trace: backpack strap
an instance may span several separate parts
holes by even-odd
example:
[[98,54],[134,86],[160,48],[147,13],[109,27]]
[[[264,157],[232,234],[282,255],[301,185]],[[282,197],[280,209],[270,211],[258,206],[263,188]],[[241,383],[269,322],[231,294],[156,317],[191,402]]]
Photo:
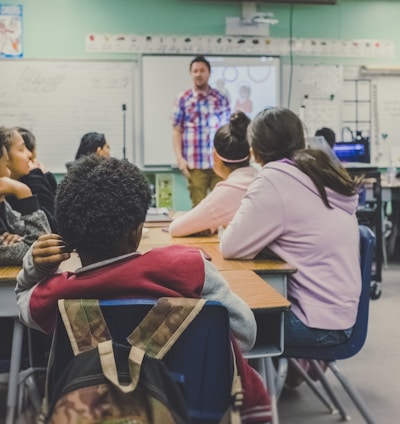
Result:
[[89,350],[96,348],[99,343],[112,339],[97,299],[59,299],[58,304],[59,310],[71,344],[74,355]]
[[146,315],[141,322],[128,337],[127,340],[132,346],[135,346],[145,351],[147,355],[160,359],[163,358],[183,332],[202,309],[207,300],[205,299],[179,298],[170,298],[160,298],[150,311]]
[[131,346],[128,359],[129,363],[129,373],[132,381],[128,384],[121,384],[119,381],[117,368],[111,339],[98,344],[99,357],[104,376],[116,387],[123,393],[128,393],[132,392],[136,389],[139,379],[141,366],[145,352],[135,346]]
[[218,424],[241,424],[242,420],[241,421],[240,409],[243,404],[243,400],[244,394],[240,376],[237,369],[236,358],[233,346],[231,343],[232,360],[233,364],[233,374],[231,392],[232,400],[232,404],[228,408],[222,417]]

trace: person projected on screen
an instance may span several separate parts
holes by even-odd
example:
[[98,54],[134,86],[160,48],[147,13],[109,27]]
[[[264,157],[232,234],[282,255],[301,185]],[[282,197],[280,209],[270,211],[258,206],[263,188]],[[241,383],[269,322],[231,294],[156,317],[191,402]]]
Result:
[[213,141],[215,133],[219,127],[229,122],[230,108],[228,98],[215,89],[208,85],[211,68],[209,63],[204,56],[197,56],[190,63],[189,70],[193,83],[193,87],[179,94],[175,101],[172,113],[171,121],[173,128],[173,147],[179,169],[188,180],[188,186],[193,207],[197,205],[221,179],[213,170]]
[[252,113],[253,109],[253,103],[250,97],[251,95],[251,90],[250,86],[246,85],[241,85],[239,89],[239,96],[235,104],[235,110],[239,110],[249,115]]

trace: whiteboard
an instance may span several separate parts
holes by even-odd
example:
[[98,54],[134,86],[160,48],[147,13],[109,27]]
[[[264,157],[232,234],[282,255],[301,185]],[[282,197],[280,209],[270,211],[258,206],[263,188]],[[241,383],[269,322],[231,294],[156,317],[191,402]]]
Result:
[[282,106],[287,107],[300,116],[305,125],[308,136],[313,136],[316,130],[322,127],[329,127],[337,134],[337,138],[340,139],[341,124],[343,80],[343,67],[335,65],[294,65],[292,69],[289,65],[284,65],[282,72]]
[[[123,158],[124,132],[126,147],[126,158],[133,161],[133,120],[133,100],[135,63],[126,61],[58,61],[24,60],[0,60],[1,73],[0,84],[0,106],[1,126],[20,126],[31,130],[37,139],[38,160],[49,170],[56,173],[66,172],[65,163],[74,159],[81,137],[84,133],[93,131],[104,133],[111,148],[111,155],[118,158]],[[122,109],[122,105],[126,105],[126,113]]]
[[[141,59],[141,75],[142,97],[141,107],[142,117],[142,159],[145,167],[158,166],[177,166],[172,143],[172,128],[170,120],[174,101],[179,94],[192,87],[189,69],[190,63],[194,56],[176,55],[143,55]],[[280,59],[276,57],[256,56],[205,56],[211,62],[211,73],[209,84],[225,94],[230,101],[231,109],[234,111],[240,87],[244,85],[250,88],[253,110],[249,115],[251,119],[258,112],[268,106],[278,106],[280,102]]]
[[400,85],[400,77],[386,77],[376,77],[372,79],[373,126],[371,144],[371,157],[373,162],[380,166],[384,167],[389,166],[392,160],[396,167],[400,167],[400,157],[399,153],[400,145],[400,99],[399,95]]

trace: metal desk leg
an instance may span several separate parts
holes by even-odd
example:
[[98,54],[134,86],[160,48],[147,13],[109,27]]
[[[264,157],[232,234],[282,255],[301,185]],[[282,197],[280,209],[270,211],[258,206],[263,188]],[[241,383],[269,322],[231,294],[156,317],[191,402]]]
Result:
[[19,373],[20,369],[22,348],[23,340],[23,332],[24,328],[22,324],[18,318],[14,318],[13,334],[10,365],[9,378],[7,397],[7,412],[5,424],[14,424],[15,418],[15,414],[17,406],[18,390]]
[[270,395],[271,403],[272,420],[272,424],[279,424],[279,416],[277,406],[277,396],[275,384],[275,371],[271,356],[264,358],[265,362],[266,372],[267,387]]

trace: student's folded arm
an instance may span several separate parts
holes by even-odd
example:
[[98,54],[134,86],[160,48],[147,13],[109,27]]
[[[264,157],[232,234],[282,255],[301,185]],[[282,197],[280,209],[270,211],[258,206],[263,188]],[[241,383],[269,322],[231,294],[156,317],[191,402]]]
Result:
[[19,200],[17,206],[17,211],[14,211],[6,202],[6,210],[7,220],[11,228],[21,235],[25,237],[24,242],[30,246],[41,234],[49,233],[51,230],[46,215],[39,207],[36,197],[33,196],[29,198]]
[[34,264],[32,252],[33,246],[30,246],[27,251],[27,252],[23,258],[22,264],[22,268],[19,272],[17,276],[17,283],[15,291],[18,293],[31,288],[44,279],[55,272],[59,268],[55,265],[53,269],[43,269],[36,266]]
[[29,248],[29,246],[24,240],[17,243],[10,245],[0,245],[0,266],[16,266],[21,265],[23,259]]
[[212,221],[212,213],[208,205],[207,197],[191,210],[179,216],[173,220],[170,224],[169,228],[169,232],[172,237],[182,237],[187,236],[204,231],[210,229],[210,221]]
[[256,177],[242,200],[241,204],[233,219],[223,232],[220,238],[220,249],[224,258],[233,258],[252,259],[264,248],[278,238],[284,228],[285,216],[285,211],[278,190],[271,184],[263,178]]
[[24,239],[17,243],[10,245],[0,245],[0,266],[6,266],[21,265],[22,261],[30,246],[40,235],[50,231],[49,225],[46,217],[43,211],[37,209],[33,212],[32,205],[24,205],[21,212],[32,212],[22,216],[19,212],[14,211],[6,202],[6,214],[8,223],[13,233],[21,235]]
[[32,252],[33,246],[30,246],[26,254],[23,259],[22,269],[19,272],[17,276],[17,281],[15,289],[19,314],[19,316],[22,322],[29,326],[37,329],[43,331],[41,328],[34,323],[30,315],[30,301],[32,293],[37,283],[42,281],[57,270],[57,266],[52,270],[48,269],[46,270],[40,269],[34,266]]
[[213,264],[205,259],[205,280],[201,296],[207,299],[221,302],[227,308],[229,315],[231,328],[243,352],[244,351],[249,351],[254,345],[256,337],[256,322],[253,313],[246,303],[230,289],[229,285]]

